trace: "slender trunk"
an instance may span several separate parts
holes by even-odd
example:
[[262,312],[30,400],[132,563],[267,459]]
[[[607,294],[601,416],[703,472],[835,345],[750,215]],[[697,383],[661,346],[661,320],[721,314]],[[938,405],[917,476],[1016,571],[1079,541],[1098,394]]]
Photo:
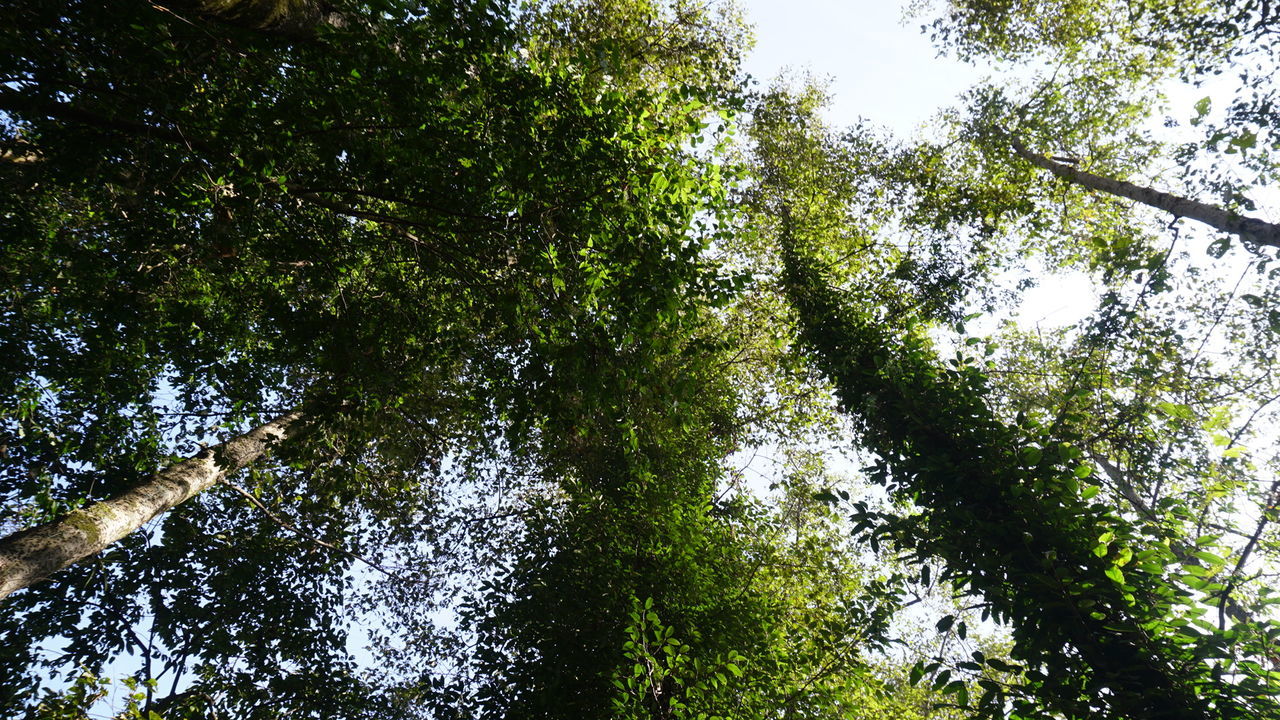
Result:
[[1203,223],[1220,231],[1233,234],[1258,245],[1280,247],[1280,226],[1225,210],[1217,206],[1126,182],[1089,173],[1031,151],[1017,139],[1009,137],[1010,146],[1019,157],[1069,182],[1120,197],[1126,198],[1172,214],[1178,217],[1186,217]]
[[305,424],[305,413],[295,409],[224,443],[203,450],[190,458],[169,466],[113,497],[74,511],[54,521],[18,532],[0,540],[0,598],[45,579],[54,573],[98,552],[136,530],[147,522],[209,488],[230,474],[257,460],[274,445],[297,434]]

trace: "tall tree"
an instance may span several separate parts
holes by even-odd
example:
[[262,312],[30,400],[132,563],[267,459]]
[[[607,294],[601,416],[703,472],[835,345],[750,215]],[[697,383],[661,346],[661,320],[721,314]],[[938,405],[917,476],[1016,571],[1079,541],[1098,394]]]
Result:
[[45,579],[50,575],[104,549],[163,513],[205,491],[232,473],[258,460],[273,442],[279,442],[297,434],[306,421],[303,413],[296,411],[272,420],[217,447],[203,450],[194,457],[166,468],[126,491],[83,509],[77,509],[53,522],[27,529],[0,540],[0,574],[5,580],[0,586],[0,597]]
[[[992,85],[970,95],[971,106],[954,140],[975,145],[990,164],[1030,164],[1079,187],[1144,204],[1177,218],[1192,218],[1258,246],[1275,246],[1271,224],[1251,216],[1260,189],[1276,176],[1267,118],[1273,119],[1269,79],[1274,74],[1273,18],[1265,3],[1192,4],[1163,2],[1031,3],[1014,2],[987,4],[959,0],[919,5],[917,12],[935,15],[927,27],[942,50],[972,61],[989,60],[1005,71]],[[1200,86],[1209,94],[1194,103],[1170,109],[1167,96],[1185,96]],[[1156,131],[1157,124],[1178,129],[1177,133]]]
[[7,709],[38,702],[46,638],[65,638],[68,651],[50,666],[100,668],[123,651],[140,657],[138,679],[190,684],[184,702],[247,717],[293,708],[340,717],[354,711],[350,697],[323,693],[329,669],[355,677],[344,643],[346,578],[355,556],[374,556],[381,542],[431,525],[444,467],[460,455],[496,456],[503,431],[540,424],[539,399],[552,391],[529,377],[538,360],[595,326],[633,333],[663,332],[670,307],[729,287],[713,268],[696,261],[706,237],[688,230],[724,196],[720,169],[687,151],[726,96],[725,78],[686,71],[679,81],[602,85],[597,77],[521,27],[505,5],[480,2],[325,7],[360,22],[321,22],[299,38],[293,4],[266,23],[227,6],[132,4],[108,10],[88,4],[19,3],[5,32],[4,147],[4,447],[5,530],[18,531],[77,517],[139,493],[171,458],[301,407],[312,421],[303,441],[281,444],[272,461],[259,460],[241,493],[221,483],[93,559],[6,599],[4,677]]
[[[1039,250],[1092,272],[1103,292],[1100,311],[1079,338],[1065,332],[1066,347],[1053,350],[1034,342],[1036,357],[1070,358],[1052,394],[1036,393],[1098,441],[1087,448],[1124,508],[1149,522],[1180,529],[1168,541],[1186,556],[1189,535],[1209,548],[1189,584],[1210,594],[1218,632],[1229,632],[1232,604],[1266,589],[1241,592],[1241,585],[1268,575],[1276,561],[1273,542],[1274,457],[1268,440],[1247,440],[1274,415],[1273,361],[1266,355],[1276,340],[1272,225],[1257,218],[1276,168],[1270,131],[1275,19],[1265,3],[1007,3],[999,6],[962,2],[945,3],[944,15],[931,24],[943,48],[968,57],[1023,64],[1051,60],[1044,70],[991,84],[974,92],[955,139],[981,161],[952,163],[964,173],[976,169],[1027,190],[1028,197],[1014,203],[1003,197],[986,207],[1003,213],[1011,236],[1028,226],[1040,234]],[[1215,238],[1194,225],[1161,227],[1182,217],[1199,220],[1218,232]],[[1018,387],[1026,359],[1014,357],[1004,371]],[[965,217],[952,200],[936,196],[944,216]],[[1257,606],[1236,616],[1256,620],[1269,614]],[[1037,182],[1028,170],[1052,179],[1050,187]],[[1177,195],[1152,189],[1182,185]],[[1160,103],[1167,94],[1182,105]]]
[[[836,143],[814,119],[801,104],[769,98],[756,116],[763,180],[755,202],[762,212],[755,224],[775,232],[784,266],[784,288],[798,314],[801,336],[816,362],[835,381],[844,409],[857,419],[860,437],[878,457],[874,476],[920,505],[918,516],[880,520],[882,532],[918,557],[942,558],[959,585],[976,595],[992,615],[1014,625],[1013,657],[1023,663],[1029,694],[1013,701],[1019,715],[1202,718],[1275,713],[1269,676],[1256,663],[1267,654],[1266,627],[1241,622],[1228,633],[1232,643],[1250,636],[1248,651],[1226,650],[1217,633],[1187,633],[1183,628],[1209,608],[1196,583],[1187,585],[1166,575],[1178,562],[1161,538],[1092,497],[1080,481],[1092,472],[1071,424],[1057,418],[1004,420],[988,404],[988,382],[978,359],[960,354],[948,368],[939,361],[923,328],[929,316],[909,311],[889,317],[874,299],[875,288],[857,284],[859,278],[875,279],[858,268],[875,253],[876,243],[846,222],[852,187],[802,159]],[[1000,717],[1008,699],[1002,686],[992,684],[974,706],[981,712]],[[1223,681],[1224,664],[1247,680]],[[858,516],[874,527],[878,515],[863,511]]]

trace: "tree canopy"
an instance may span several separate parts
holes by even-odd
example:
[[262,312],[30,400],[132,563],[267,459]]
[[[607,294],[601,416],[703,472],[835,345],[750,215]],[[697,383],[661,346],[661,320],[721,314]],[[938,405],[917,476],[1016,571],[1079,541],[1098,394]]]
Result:
[[[739,66],[752,32],[734,5],[676,0],[413,1],[181,0],[111,4],[14,0],[0,31],[0,345],[0,706],[7,716],[37,718],[774,718],[1108,720],[1280,718],[1275,515],[1280,498],[1272,425],[1280,309],[1272,263],[1280,232],[1264,213],[1274,169],[1273,15],[1267,3],[943,1],[914,7],[940,50],[998,70],[914,137],[823,122],[824,91],[814,84],[753,86]],[[1077,325],[1043,331],[1006,319],[1020,288],[1081,272],[1099,289],[1093,315]],[[1180,108],[1178,87],[1204,85],[1211,95]]]

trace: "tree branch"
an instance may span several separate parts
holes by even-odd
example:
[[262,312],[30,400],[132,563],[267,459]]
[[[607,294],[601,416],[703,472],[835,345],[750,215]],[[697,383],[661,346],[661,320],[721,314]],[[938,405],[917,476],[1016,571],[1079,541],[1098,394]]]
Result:
[[1062,179],[1077,185],[1135,201],[1159,210],[1198,221],[1220,231],[1236,235],[1251,243],[1280,248],[1280,225],[1241,215],[1210,204],[1122,181],[1089,173],[1031,151],[1011,134],[1002,132],[1015,153],[1024,160]]

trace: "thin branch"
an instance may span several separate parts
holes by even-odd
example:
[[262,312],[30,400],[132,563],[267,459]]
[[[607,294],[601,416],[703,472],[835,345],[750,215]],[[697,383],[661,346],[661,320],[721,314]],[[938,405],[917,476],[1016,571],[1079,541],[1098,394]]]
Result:
[[1001,131],[1014,153],[1024,160],[1073,184],[1131,200],[1171,214],[1176,218],[1185,217],[1200,222],[1220,231],[1236,235],[1253,244],[1280,247],[1280,225],[1268,222],[1203,202],[1123,181],[1086,172],[1030,150],[1010,133]]
[[259,499],[242,487],[230,481],[224,481],[223,484],[240,494],[275,523],[314,544],[328,549],[358,561],[390,577],[400,579],[395,573],[376,563],[356,553],[318,538],[279,516],[263,504]]
[[1231,595],[1239,584],[1240,575],[1248,559],[1256,547],[1265,528],[1271,520],[1269,513],[1280,495],[1280,479],[1276,479],[1265,497],[1265,501],[1261,509],[1259,521],[1256,528],[1242,552],[1231,574],[1230,579],[1222,592],[1218,607],[1219,613],[1219,630],[1225,629],[1225,616],[1228,603],[1231,602]]

